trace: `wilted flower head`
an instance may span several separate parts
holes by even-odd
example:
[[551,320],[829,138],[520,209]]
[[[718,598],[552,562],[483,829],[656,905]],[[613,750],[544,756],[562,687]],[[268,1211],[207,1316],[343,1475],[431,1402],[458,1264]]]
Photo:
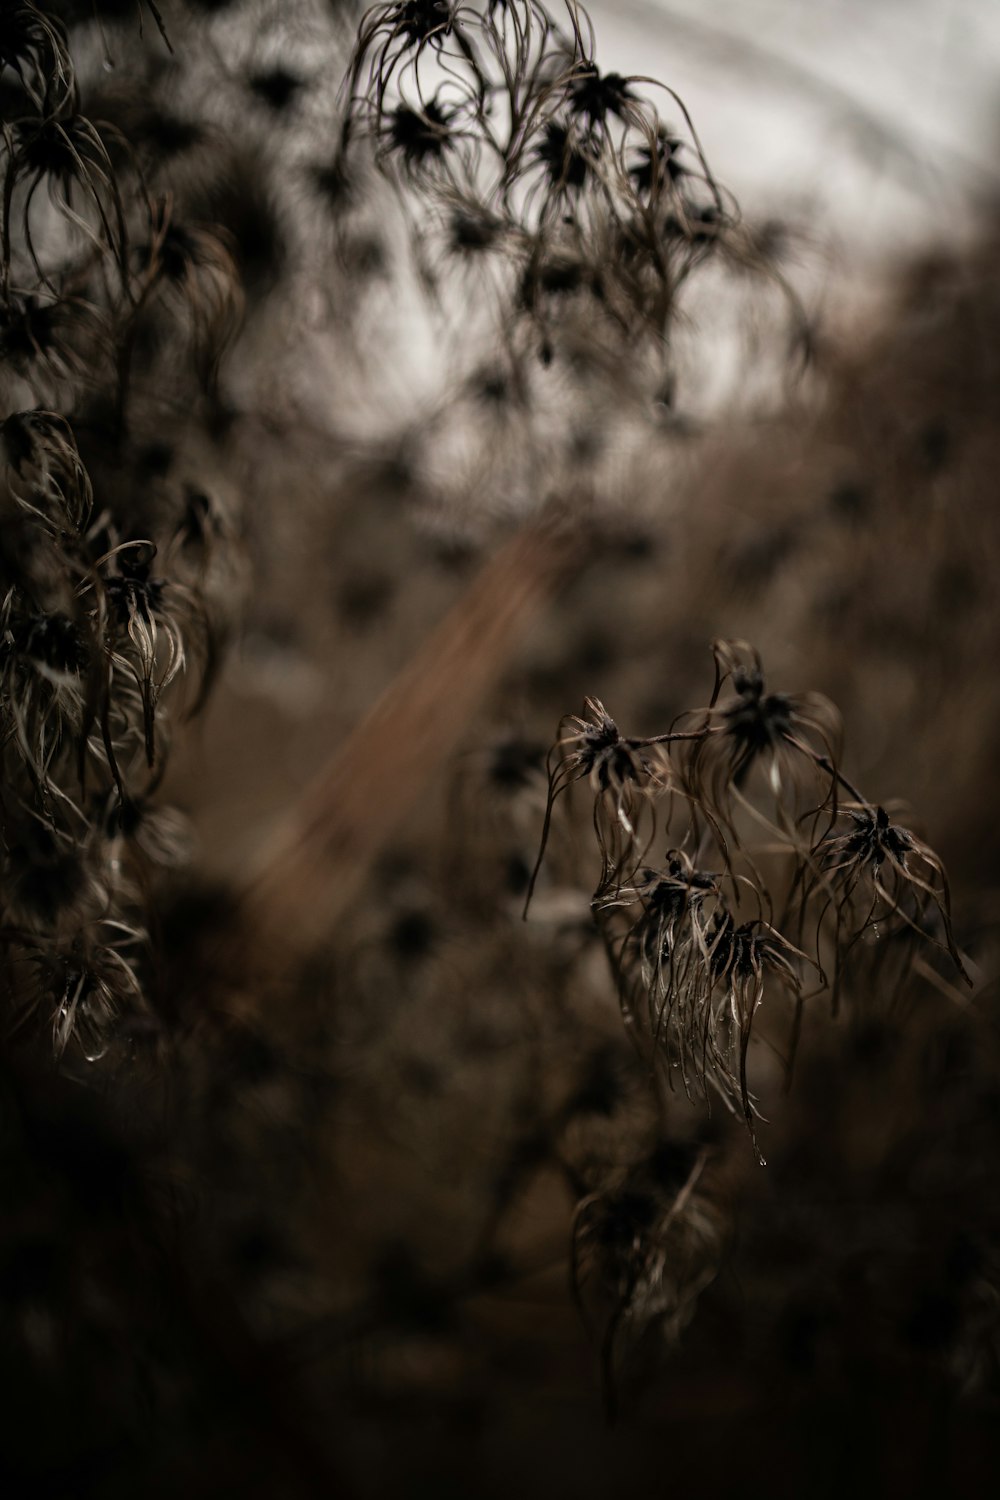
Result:
[[562,721],[560,734],[548,756],[549,789],[540,849],[526,897],[525,914],[544,855],[554,802],[574,783],[586,779],[595,797],[594,822],[602,855],[602,874],[598,889],[603,890],[619,874],[636,840],[635,820],[640,803],[655,786],[663,765],[657,753],[638,741],[624,738],[599,699],[587,698],[583,716],[570,715]]
[[[53,264],[43,268],[31,230],[32,201],[43,182],[65,223],[67,232],[111,255],[117,263],[123,286],[127,282],[128,231],[121,179],[113,168],[103,136],[89,119],[78,113],[18,122],[13,149],[8,150],[4,180],[3,226],[4,266],[11,268],[12,206],[16,197],[21,203],[19,228],[31,267],[45,289],[55,292]],[[81,195],[88,217],[74,203]],[[105,127],[105,135],[115,134]]]
[[[693,740],[683,772],[692,800],[729,837],[736,840],[735,807],[746,803],[744,792],[751,772],[760,767],[779,810],[788,795],[821,804],[836,789],[840,730],[839,716],[831,703],[819,694],[788,694],[768,690],[759,653],[740,642],[716,642],[716,684],[708,709],[700,720],[701,732]],[[684,722],[698,724],[697,715],[684,715]],[[731,695],[720,696],[727,681],[731,684]]]
[[51,1026],[55,1056],[61,1057],[73,1041],[88,1062],[99,1060],[113,1039],[115,1025],[121,1015],[142,1005],[142,992],[136,967],[146,936],[140,929],[108,917],[85,924],[70,936],[56,940],[28,931],[15,934],[10,945],[13,969],[24,976],[17,989],[18,1009],[7,1021],[11,1035],[31,1028],[41,1014]]
[[0,425],[0,462],[7,467],[13,477],[11,492],[21,511],[45,527],[54,541],[60,542],[66,531],[80,532],[89,519],[94,501],[89,477],[80,458],[72,431],[67,421],[57,413],[33,410],[10,414]]
[[883,945],[892,937],[902,938],[916,946],[923,942],[947,953],[964,979],[969,980],[952,933],[949,887],[943,863],[933,850],[909,830],[892,822],[884,807],[845,803],[839,808],[836,823],[816,847],[820,870],[808,889],[834,913],[837,952],[844,958],[865,938]]
[[[565,719],[550,758],[550,789],[542,840],[544,853],[554,800],[573,783],[588,782],[603,867],[591,904],[615,973],[625,1025],[647,1064],[691,1095],[715,1096],[743,1115],[756,1148],[756,1104],[747,1068],[757,1013],[765,1002],[790,1011],[789,1073],[807,997],[829,988],[836,1006],[843,963],[861,939],[892,939],[896,962],[882,971],[906,979],[906,949],[927,941],[944,951],[965,974],[951,931],[947,883],[940,859],[910,831],[893,824],[884,809],[866,803],[839,768],[839,720],[831,704],[814,693],[790,695],[768,690],[758,653],[742,642],[715,645],[716,683],[708,708],[680,714],[666,734],[625,738],[598,700],[587,700],[585,716]],[[660,819],[673,840],[663,867],[652,866],[636,833],[634,812],[641,805],[653,830]],[[785,900],[780,914],[760,868],[766,863]]]
[[390,117],[386,143],[386,148],[399,152],[407,165],[414,167],[425,166],[430,162],[441,158],[451,143],[449,115],[435,99],[429,99],[419,111],[404,104],[398,105]]
[[571,1258],[571,1285],[575,1296],[599,1342],[606,1409],[611,1421],[617,1414],[619,1384],[633,1350],[654,1329],[666,1343],[675,1341],[692,1315],[698,1297],[718,1273],[725,1237],[725,1222],[714,1201],[701,1187],[708,1152],[664,1145],[633,1167],[618,1184],[582,1198],[575,1212]]
[[14,74],[32,105],[40,114],[54,114],[68,105],[75,92],[75,77],[64,28],[58,20],[46,16],[35,4],[18,2],[5,9],[3,29],[0,33],[0,81],[7,68]]
[[138,248],[136,269],[141,287],[141,302],[144,309],[152,309],[160,298],[173,318],[183,317],[188,323],[192,348],[199,371],[207,384],[214,386],[221,357],[239,330],[244,308],[242,288],[234,259],[220,232],[207,226],[186,223],[176,215],[171,199],[165,196],[153,205],[149,214],[148,239]]

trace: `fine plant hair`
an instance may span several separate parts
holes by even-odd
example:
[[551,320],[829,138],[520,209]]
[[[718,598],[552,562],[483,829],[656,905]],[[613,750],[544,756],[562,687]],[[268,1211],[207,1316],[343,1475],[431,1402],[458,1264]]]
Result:
[[5,1024],[18,1037],[49,1029],[57,1057],[77,1049],[93,1061],[144,1008],[150,882],[156,869],[173,865],[186,843],[178,818],[155,803],[171,740],[164,700],[182,676],[188,678],[187,711],[197,711],[210,684],[225,611],[213,588],[214,503],[189,485],[172,484],[150,474],[151,430],[177,398],[211,402],[220,356],[239,326],[240,294],[235,265],[217,234],[180,223],[167,196],[152,197],[130,144],[113,123],[88,117],[65,26],[29,0],[5,13],[0,69],[6,93],[2,140],[2,256],[0,260],[0,346],[3,352],[0,493],[4,533],[0,557],[3,928],[8,987]]
[[790,1081],[805,1004],[828,995],[834,1014],[842,997],[862,1008],[874,991],[888,1008],[905,992],[915,964],[939,957],[968,985],[972,984],[953,937],[948,879],[942,862],[927,844],[860,793],[840,769],[838,715],[820,695],[768,692],[760,656],[743,641],[719,641],[714,644],[715,682],[708,706],[680,714],[668,731],[648,736],[625,736],[600,702],[588,698],[583,716],[568,716],[549,755],[548,795],[539,852],[525,898],[525,918],[542,864],[556,802],[583,781],[589,789],[601,870],[590,903],[615,975],[625,1028],[656,1079],[742,1112],[758,1159],[759,1099],[750,1087],[748,1062],[758,1010],[787,1014],[787,1035],[781,1051]]
[[682,410],[689,394],[677,362],[679,337],[688,316],[689,289],[709,273],[777,292],[790,339],[800,345],[805,316],[791,288],[742,222],[737,205],[715,180],[683,101],[673,89],[652,78],[601,72],[592,24],[580,4],[549,8],[535,0],[512,0],[495,6],[378,4],[365,13],[344,88],[345,106],[339,149],[330,172],[339,184],[356,181],[370,159],[394,189],[407,225],[415,276],[438,334],[445,332],[454,373],[437,409],[423,410],[419,424],[433,464],[456,421],[479,458],[475,482],[489,494],[495,449],[528,456],[526,470],[499,468],[495,482],[498,506],[524,488],[537,504],[553,492],[585,491],[594,483],[585,460],[573,458],[584,429],[596,437],[619,421],[637,421],[648,444],[657,442],[652,415]]

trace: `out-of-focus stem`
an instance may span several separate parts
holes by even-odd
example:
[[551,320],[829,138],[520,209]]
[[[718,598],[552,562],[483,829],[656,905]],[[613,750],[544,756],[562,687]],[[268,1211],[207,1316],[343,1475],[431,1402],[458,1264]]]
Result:
[[469,588],[309,786],[268,843],[240,902],[240,927],[255,949],[271,950],[273,957],[308,951],[329,933],[360,889],[372,863],[466,731],[469,721],[504,669],[524,627],[548,599],[559,582],[579,566],[585,551],[581,537],[570,533],[565,523],[545,522],[520,531],[486,565]]

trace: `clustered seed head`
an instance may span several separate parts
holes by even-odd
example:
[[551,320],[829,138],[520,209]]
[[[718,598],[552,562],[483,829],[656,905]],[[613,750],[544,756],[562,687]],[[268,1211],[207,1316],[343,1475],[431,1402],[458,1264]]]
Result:
[[[715,1096],[743,1115],[756,1147],[759,1110],[748,1076],[749,1050],[758,1011],[782,994],[794,1003],[787,1064],[791,1067],[807,978],[813,995],[827,991],[835,1008],[844,989],[858,1005],[870,1002],[870,975],[858,972],[859,947],[908,954],[910,963],[893,967],[898,987],[910,985],[920,951],[939,949],[965,975],[952,932],[947,882],[941,861],[914,833],[891,822],[885,810],[862,799],[839,769],[837,718],[831,705],[816,695],[768,692],[759,655],[742,642],[719,642],[715,645],[716,684],[709,707],[680,715],[668,733],[645,737],[625,736],[598,700],[587,700],[584,716],[568,718],[550,753],[548,801],[539,856],[528,894],[529,903],[547,842],[554,803],[578,783],[587,782],[594,803],[593,823],[602,860],[591,905],[615,970],[624,1021],[643,1057],[689,1095]],[[650,865],[647,852],[659,828],[672,839],[663,866]]]
[[[0,30],[0,82],[9,93],[0,144],[0,694],[0,922],[7,989],[0,1026],[25,1038],[49,1031],[56,1053],[98,1058],[130,1012],[142,1007],[149,877],[178,858],[185,841],[176,816],[154,804],[170,740],[162,696],[183,673],[194,679],[193,708],[207,686],[215,651],[213,552],[225,529],[205,491],[157,473],[155,504],[141,459],[153,446],[140,415],[137,374],[177,406],[211,400],[219,356],[239,324],[240,292],[233,259],[211,229],[181,221],[168,194],[153,200],[127,140],[115,127],[85,114],[65,30],[39,6],[25,2],[6,7]],[[146,5],[162,32],[157,6]]]
[[[705,162],[692,130],[686,142],[663,120],[645,82],[598,68],[591,25],[581,7],[571,6],[564,25],[538,0],[507,0],[480,8],[460,4],[375,5],[363,21],[349,73],[343,143],[346,152],[364,137],[374,143],[377,162],[433,221],[454,225],[456,200],[467,214],[485,214],[503,235],[506,271],[513,260],[533,295],[521,298],[521,308],[547,334],[541,350],[551,348],[550,325],[567,314],[553,307],[540,267],[553,262],[575,262],[585,268],[579,282],[609,307],[618,338],[662,343],[674,311],[677,293],[695,264],[711,251],[726,253],[735,219]],[[667,105],[690,125],[680,99],[665,88]],[[444,250],[469,248],[459,235]],[[516,322],[516,310],[507,304],[502,315]]]

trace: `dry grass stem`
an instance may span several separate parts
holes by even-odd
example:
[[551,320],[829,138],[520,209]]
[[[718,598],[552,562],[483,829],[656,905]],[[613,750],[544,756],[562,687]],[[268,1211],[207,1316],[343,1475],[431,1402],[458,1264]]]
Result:
[[560,526],[545,522],[519,531],[484,568],[472,585],[315,779],[263,848],[257,870],[241,899],[242,925],[262,949],[282,955],[305,951],[329,934],[361,888],[373,862],[461,738],[476,711],[509,662],[520,636],[562,580],[580,563],[583,547]]

